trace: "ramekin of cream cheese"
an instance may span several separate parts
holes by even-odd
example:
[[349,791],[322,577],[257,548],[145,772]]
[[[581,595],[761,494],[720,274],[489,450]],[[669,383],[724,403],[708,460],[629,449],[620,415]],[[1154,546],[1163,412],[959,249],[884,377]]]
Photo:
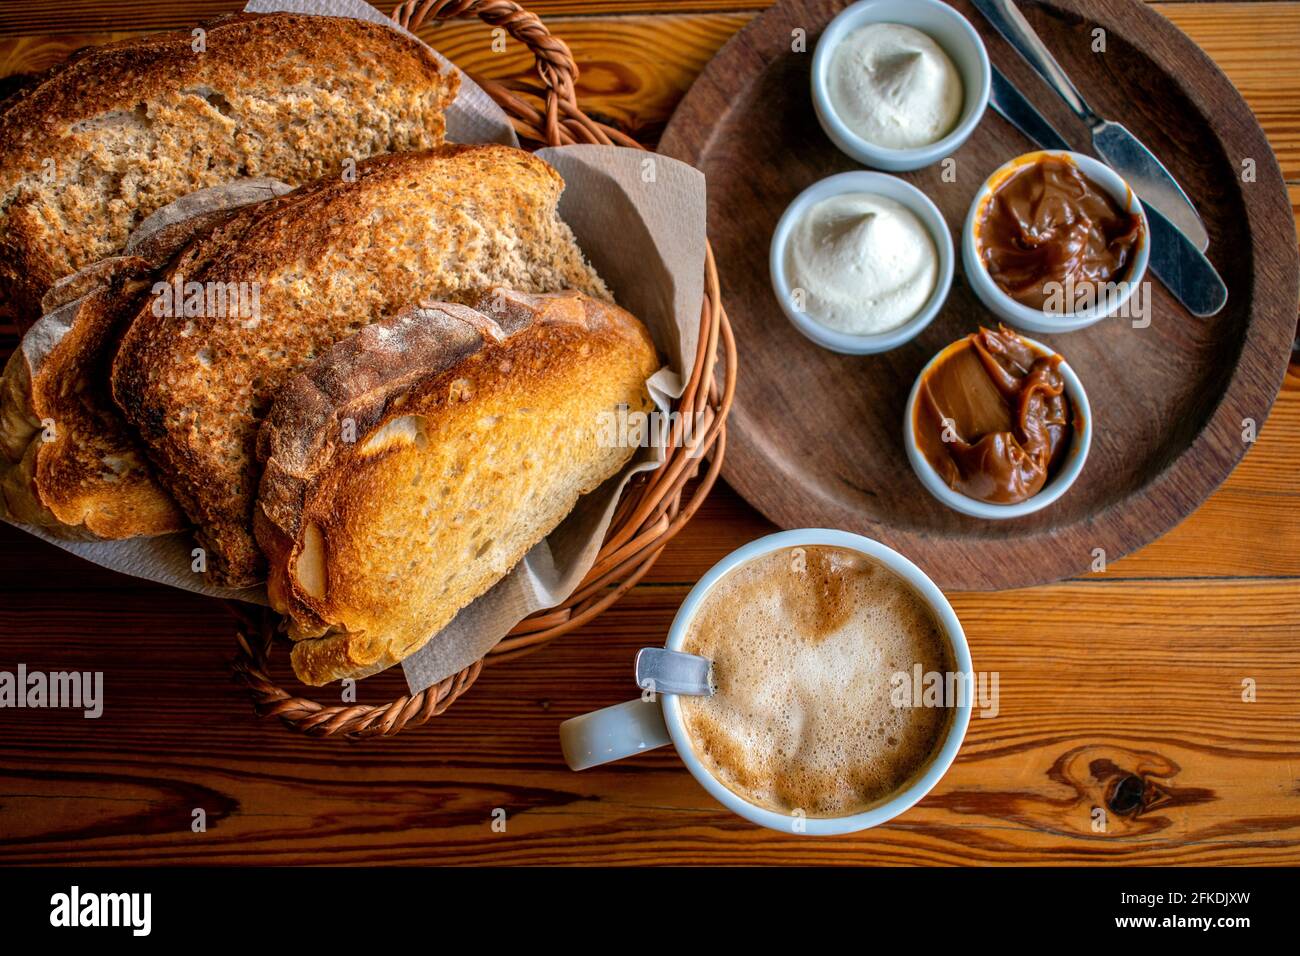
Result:
[[920,169],[953,155],[974,131],[987,108],[993,73],[981,36],[961,13],[941,0],[859,0],[835,15],[818,40],[811,64],[811,98],[819,124],[836,148],[869,167],[892,172]]
[[850,32],[832,52],[827,85],[832,107],[848,128],[872,144],[893,149],[910,149],[929,145],[943,139],[958,123],[964,102],[964,84],[959,71],[942,47],[928,35],[908,25],[893,23],[869,23]]
[[800,332],[821,346],[847,354],[870,354],[889,350],[919,334],[938,313],[952,284],[955,256],[952,238],[940,211],[919,189],[893,175],[855,170],[815,182],[794,199],[780,219],[772,237],[769,260],[773,290],[785,314]]
[[807,209],[793,227],[786,246],[786,277],[795,295],[802,291],[804,310],[821,325],[852,335],[873,335],[900,327],[919,313],[933,295],[938,275],[938,256],[927,228],[913,212],[895,200],[869,193],[859,192],[831,195]]

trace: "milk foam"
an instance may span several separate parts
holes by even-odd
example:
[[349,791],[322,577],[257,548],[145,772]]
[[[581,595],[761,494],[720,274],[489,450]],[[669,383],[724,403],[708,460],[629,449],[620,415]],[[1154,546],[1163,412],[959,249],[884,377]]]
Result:
[[910,586],[891,571],[855,552],[829,546],[773,551],[733,570],[712,589],[691,623],[683,650],[711,658],[717,690],[714,696],[681,698],[684,721],[698,755],[713,775],[745,800],[786,814],[801,809],[808,817],[837,817],[859,812],[897,792],[925,766],[947,729],[950,712],[945,708],[895,707],[891,701],[891,676],[920,664],[925,672],[952,670],[949,646],[930,608]]

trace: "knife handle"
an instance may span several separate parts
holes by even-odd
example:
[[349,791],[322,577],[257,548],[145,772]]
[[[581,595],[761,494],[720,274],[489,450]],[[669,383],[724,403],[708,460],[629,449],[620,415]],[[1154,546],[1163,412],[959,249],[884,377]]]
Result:
[[1076,115],[1091,127],[1098,123],[1099,119],[1051,53],[1012,0],[974,0],[976,6],[995,28],[1059,95]]
[[1221,277],[1199,248],[1154,206],[1148,204],[1145,208],[1149,229],[1150,255],[1149,268],[1188,311],[1199,319],[1216,315],[1227,304],[1228,290]]

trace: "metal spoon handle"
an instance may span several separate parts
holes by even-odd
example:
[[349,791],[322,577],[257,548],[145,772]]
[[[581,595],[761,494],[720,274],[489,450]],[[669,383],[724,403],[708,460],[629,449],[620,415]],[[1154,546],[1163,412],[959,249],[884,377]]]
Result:
[[635,673],[638,687],[657,693],[667,693],[691,696],[711,696],[713,692],[711,669],[712,662],[706,658],[662,648],[650,647],[639,650],[635,660]]

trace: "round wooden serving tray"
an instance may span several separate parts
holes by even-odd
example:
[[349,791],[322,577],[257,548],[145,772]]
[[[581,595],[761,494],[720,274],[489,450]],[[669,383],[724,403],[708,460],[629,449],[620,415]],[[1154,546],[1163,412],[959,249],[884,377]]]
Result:
[[[819,128],[811,104],[809,73],[816,39],[845,2],[784,0],[748,25],[710,63],[676,111],[661,142],[661,151],[701,168],[709,183],[709,230],[746,373],[735,394],[724,477],[755,506],[782,527],[829,526],[865,533],[903,551],[947,589],[998,589],[1052,581],[1090,569],[1100,548],[1110,562],[1177,525],[1226,478],[1267,416],[1286,369],[1296,327],[1299,272],[1291,208],[1277,162],[1246,103],[1209,58],[1167,20],[1135,0],[1024,2],[1019,6],[1099,114],[1123,122],[1163,160],[1198,205],[1212,239],[1208,255],[1231,291],[1227,308],[1209,320],[1192,318],[1151,274],[1152,317],[1148,329],[1116,317],[1079,332],[1041,338],[1068,358],[1089,392],[1096,427],[1089,460],[1078,482],[1061,500],[1034,516],[990,523],[953,513],[928,495],[908,467],[902,443],[904,401],[926,360],[950,341],[997,320],[981,307],[959,271],[944,311],[918,339],[883,356],[850,357],[823,350],[800,335],[782,314],[768,281],[768,244],[778,218],[795,195],[819,178],[859,167],[834,147]],[[942,182],[940,165],[903,175],[937,202],[957,237],[977,188],[997,166],[1034,146],[991,110],[956,155],[956,181]],[[983,36],[992,60],[1079,150],[1087,146],[1087,131],[967,1],[954,3]],[[1105,52],[1093,53],[1096,27],[1105,29]],[[806,31],[806,51],[795,51],[798,30]],[[1255,181],[1243,181],[1243,169],[1252,166]]]

